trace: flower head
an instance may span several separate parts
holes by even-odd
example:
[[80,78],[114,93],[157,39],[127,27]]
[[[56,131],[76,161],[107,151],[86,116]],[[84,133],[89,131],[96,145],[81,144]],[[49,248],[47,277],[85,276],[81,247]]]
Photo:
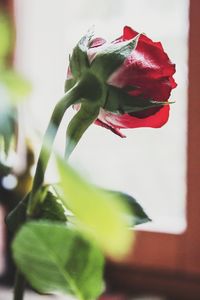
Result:
[[[101,92],[98,101],[100,107],[100,111],[95,123],[112,131],[122,137],[125,137],[120,131],[121,128],[151,127],[156,128],[163,126],[167,122],[169,115],[169,99],[172,89],[177,86],[173,78],[175,71],[175,65],[171,63],[160,42],[154,42],[144,34],[139,34],[131,28],[126,26],[123,31],[123,35],[109,44],[105,39],[101,38],[84,37],[79,45],[79,49],[75,48],[70,63],[66,85],[67,89],[75,84],[79,79],[92,74],[99,84]],[[82,49],[82,54],[79,50]]]

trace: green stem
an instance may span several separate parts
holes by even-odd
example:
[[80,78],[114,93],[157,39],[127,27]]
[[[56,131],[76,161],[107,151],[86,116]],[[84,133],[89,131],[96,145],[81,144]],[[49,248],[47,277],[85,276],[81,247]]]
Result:
[[33,183],[32,189],[29,198],[29,203],[27,211],[27,215],[30,217],[34,215],[37,206],[38,198],[34,197],[36,193],[43,183],[44,179],[45,172],[49,161],[52,150],[52,144],[53,144],[60,124],[67,108],[73,104],[81,97],[79,87],[78,89],[78,83],[70,90],[69,90],[57,104],[53,112],[43,140],[42,146],[39,157],[34,178]]
[[[39,199],[36,194],[42,185],[44,181],[45,172],[50,158],[54,141],[59,127],[66,110],[73,104],[82,98],[87,99],[94,101],[98,100],[101,94],[101,88],[98,81],[94,75],[88,74],[88,76],[85,76],[70,89],[57,104],[52,114],[49,124],[45,133],[39,157],[36,168],[32,189],[30,193],[27,211],[27,217],[32,218],[34,217],[37,211],[37,207]],[[78,114],[79,124],[81,120],[86,122],[86,126],[82,125],[80,130],[81,134],[77,134],[77,129],[76,128],[75,133],[77,143],[83,133],[94,120],[98,115],[99,109],[93,107],[92,103],[90,103],[91,109],[87,105],[87,100],[85,105],[80,106],[83,107]],[[14,300],[23,300],[24,289],[25,281],[24,277],[17,271],[16,275],[14,296]],[[83,111],[83,108],[86,109],[87,114],[87,118],[80,118]],[[70,145],[70,151],[66,150],[68,157],[73,149]],[[89,116],[89,113],[92,113],[92,117]]]
[[[78,87],[78,83],[70,90],[69,90],[57,104],[52,114],[49,124],[45,133],[41,150],[36,168],[32,189],[29,198],[29,202],[27,212],[28,217],[33,217],[37,208],[38,201],[38,197],[35,197],[35,195],[43,183],[44,179],[45,172],[51,155],[52,145],[54,141],[60,124],[64,115],[64,114],[68,107],[75,103],[80,97],[80,91]],[[16,273],[14,295],[14,300],[23,300],[24,290],[25,284],[25,280],[22,274],[21,275],[17,269]],[[50,145],[50,147],[47,146]]]
[[15,279],[14,296],[13,300],[23,300],[24,293],[25,287],[25,279],[23,275],[17,270],[16,273]]
[[100,105],[94,105],[93,106],[91,102],[85,102],[81,104],[81,108],[80,109],[73,118],[70,122],[67,129],[66,138],[65,158],[68,159],[68,158],[76,146],[82,136],[89,126],[95,121],[98,116],[100,107],[98,106]]

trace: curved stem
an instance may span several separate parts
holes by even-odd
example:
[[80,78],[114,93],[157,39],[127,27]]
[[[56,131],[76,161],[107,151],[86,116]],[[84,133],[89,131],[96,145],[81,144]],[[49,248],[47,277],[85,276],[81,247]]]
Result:
[[67,129],[66,138],[65,158],[68,159],[68,158],[76,146],[82,136],[89,126],[95,121],[98,116],[100,108],[99,105],[91,105],[90,101],[89,103],[88,103],[86,102],[81,104],[81,108],[80,109],[73,118],[70,122]]
[[29,217],[34,215],[37,204],[37,197],[34,197],[36,193],[43,183],[44,179],[45,172],[50,158],[52,148],[52,144],[53,144],[60,124],[67,108],[73,104],[81,97],[79,87],[78,89],[78,83],[70,90],[69,90],[57,104],[52,114],[50,121],[43,139],[42,147],[40,152],[33,183],[32,189],[29,198],[29,203],[27,211],[27,214]]
[[[45,173],[51,154],[54,141],[59,127],[66,110],[67,110],[69,106],[76,103],[78,99],[84,98],[96,101],[101,95],[101,87],[98,81],[94,75],[88,74],[88,76],[83,77],[76,85],[69,90],[57,104],[52,114],[49,124],[45,133],[39,157],[36,168],[32,189],[30,193],[27,211],[27,217],[34,217],[37,211],[37,207],[39,199],[36,194],[42,185],[44,180]],[[82,108],[78,114],[78,120],[76,125],[81,123],[81,120],[87,124],[81,124],[80,129],[80,133],[78,133],[78,127],[74,128],[74,122],[77,118],[73,118],[69,129],[73,134],[76,138],[76,142],[72,148],[68,143],[66,150],[67,156],[71,153],[77,143],[84,132],[88,127],[95,119],[98,115],[99,107],[91,105],[87,106],[87,102],[86,105],[81,106]],[[14,296],[14,300],[23,300],[25,280],[23,276],[17,271],[16,275]]]

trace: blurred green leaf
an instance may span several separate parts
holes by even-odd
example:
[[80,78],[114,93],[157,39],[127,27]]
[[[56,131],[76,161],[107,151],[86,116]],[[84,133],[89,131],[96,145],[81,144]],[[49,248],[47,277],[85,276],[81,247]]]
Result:
[[15,71],[11,69],[7,70],[4,70],[0,75],[2,84],[4,84],[8,91],[9,97],[9,102],[14,105],[21,103],[21,101],[24,101],[25,99],[29,94],[31,90],[31,86],[29,82],[21,75]]
[[96,188],[90,184],[71,168],[65,161],[60,158],[57,158],[58,169],[60,176],[63,195],[62,199],[65,206],[73,212],[78,221],[77,227],[84,232],[97,242],[101,249],[109,255],[119,259],[128,252],[132,243],[133,233],[128,228],[128,221],[125,216],[130,213],[127,205],[116,195],[109,194]]
[[12,70],[4,70],[6,69],[0,71],[0,135],[3,139],[4,143],[4,150],[6,155],[8,154],[10,147],[11,142],[16,135],[17,114],[16,105],[20,103],[27,96],[30,91],[30,84],[25,80],[24,80],[22,76]]
[[11,25],[8,17],[5,13],[4,15],[1,11],[0,16],[0,60],[6,56],[9,52],[12,44],[12,34]]
[[151,221],[151,220],[147,215],[139,203],[131,196],[125,193],[117,191],[104,190],[106,193],[118,196],[119,197],[126,203],[128,204],[131,209],[130,211],[129,209],[129,214],[127,215],[126,216],[129,221],[130,226],[133,226],[145,223]]
[[62,292],[72,294],[83,300],[89,300],[97,298],[102,291],[103,287],[103,282],[102,277],[103,271],[104,259],[101,253],[95,246],[84,239],[75,231],[69,230],[65,225],[52,223],[43,221],[38,222],[30,222],[23,226],[16,236],[12,246],[13,254],[14,259],[18,267],[25,276],[31,285],[38,291],[42,293]]
[[4,144],[4,150],[6,155],[7,155],[9,150],[12,139],[15,133],[16,125],[16,109],[9,104],[7,100],[8,95],[7,94],[5,89],[0,85],[0,136],[2,137]]

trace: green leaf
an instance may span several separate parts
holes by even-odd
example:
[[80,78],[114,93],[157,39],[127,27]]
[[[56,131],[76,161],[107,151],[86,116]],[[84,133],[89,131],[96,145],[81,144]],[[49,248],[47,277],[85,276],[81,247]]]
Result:
[[42,221],[38,222],[30,222],[23,226],[16,236],[12,245],[13,256],[17,266],[32,286],[34,288],[41,293],[50,293],[54,292],[69,293],[74,295],[80,299],[89,300],[97,298],[102,291],[103,287],[102,277],[103,273],[104,259],[100,251],[91,243],[81,237],[76,231],[70,230],[64,225]]
[[128,219],[130,223],[130,226],[133,226],[145,223],[151,221],[151,220],[147,215],[139,203],[131,196],[125,193],[116,191],[104,190],[106,193],[110,194],[110,193],[119,197],[126,203],[130,206],[131,210],[129,210],[129,214],[125,216],[128,218]]
[[129,207],[118,196],[106,193],[103,191],[96,188],[85,180],[68,165],[65,161],[58,157],[57,160],[58,169],[60,176],[63,195],[62,199],[65,206],[73,212],[78,222],[77,227],[97,242],[101,249],[109,255],[119,259],[129,251],[132,243],[133,233],[128,228],[128,222],[124,215],[129,214]]
[[66,210],[61,201],[49,191],[48,191],[43,202],[41,204],[39,210],[39,214],[36,216],[39,218],[57,221],[66,222],[67,220],[66,214]]
[[[67,221],[66,210],[61,201],[49,191],[46,190],[50,187],[46,186],[45,186],[40,189],[36,195],[36,197],[40,198],[38,203],[38,211],[36,216],[35,214],[35,218],[62,222],[66,222]],[[28,193],[8,215],[6,219],[6,222],[10,231],[13,232],[17,231],[25,221],[26,219],[26,213],[29,199],[29,195]]]
[[89,30],[86,35],[83,36],[74,49],[72,55],[72,57],[70,57],[70,68],[72,73],[75,78],[80,77],[81,75],[85,70],[85,69],[89,68],[89,63],[87,53],[87,49],[88,51],[90,41],[93,35],[94,34],[92,30]]
[[114,43],[109,45],[110,46],[102,46],[102,50],[98,52],[91,64],[91,69],[97,76],[106,81],[113,72],[122,65],[124,61],[131,53],[136,47],[139,36],[137,36],[132,39],[127,41],[123,41],[115,44]]

